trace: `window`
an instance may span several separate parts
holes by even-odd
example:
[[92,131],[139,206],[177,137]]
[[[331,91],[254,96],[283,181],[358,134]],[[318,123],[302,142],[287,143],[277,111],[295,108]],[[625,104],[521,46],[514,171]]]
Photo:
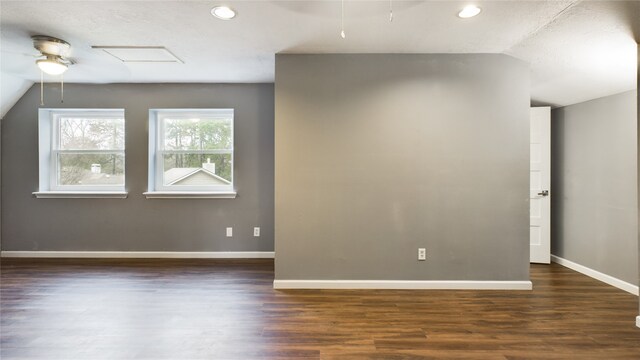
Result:
[[233,153],[233,127],[234,113],[232,109],[158,109],[150,110],[149,143],[149,191],[144,194],[148,197],[235,197],[233,182]]
[[91,194],[124,197],[125,173],[124,109],[41,109],[39,115],[40,177],[40,190],[35,196],[42,197],[54,197],[74,194],[78,196]]

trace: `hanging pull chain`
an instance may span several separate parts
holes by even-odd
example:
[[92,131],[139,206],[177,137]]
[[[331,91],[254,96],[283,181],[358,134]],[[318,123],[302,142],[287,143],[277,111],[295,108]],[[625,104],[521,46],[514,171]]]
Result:
[[43,79],[43,72],[41,69],[41,76],[40,83],[41,81],[40,98],[40,105],[43,106],[44,106],[44,96]]
[[392,0],[389,0],[389,8],[390,12],[389,17],[389,21],[392,22],[393,20],[393,11]]
[[344,0],[341,0],[341,36],[344,40],[346,37],[346,35],[344,29]]
[[61,103],[64,103],[64,76],[65,75],[61,74]]

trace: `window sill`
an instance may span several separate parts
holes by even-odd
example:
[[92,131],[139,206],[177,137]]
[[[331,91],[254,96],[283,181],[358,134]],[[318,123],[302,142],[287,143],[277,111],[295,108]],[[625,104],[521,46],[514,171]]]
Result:
[[128,197],[128,192],[120,191],[42,191],[40,192],[33,192],[32,194],[37,198],[113,198],[124,199]]
[[145,195],[147,199],[231,199],[236,198],[237,194],[235,191],[213,192],[179,191],[153,191],[151,192],[144,192],[143,195]]

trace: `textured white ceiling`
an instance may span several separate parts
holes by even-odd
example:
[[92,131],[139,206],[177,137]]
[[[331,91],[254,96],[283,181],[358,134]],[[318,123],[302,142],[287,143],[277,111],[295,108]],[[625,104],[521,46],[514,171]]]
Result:
[[[37,82],[40,74],[34,63],[36,53],[29,36],[36,34],[52,35],[72,43],[72,57],[78,62],[65,75],[65,81],[98,83],[115,82],[273,82],[275,53],[505,53],[532,63],[532,98],[535,102],[556,105],[566,105],[636,88],[636,46],[631,30],[640,28],[640,2],[542,1],[478,1],[483,11],[477,18],[462,20],[455,15],[468,1],[393,1],[394,21],[388,22],[389,1],[367,1],[345,0],[345,27],[347,39],[340,39],[340,1],[9,1],[1,0],[0,66],[3,73]],[[92,49],[91,45],[106,46],[165,46],[185,63],[124,64],[101,50]],[[233,21],[222,21],[210,16],[210,8],[221,3],[230,4],[239,14]],[[51,76],[47,81],[58,81]]]

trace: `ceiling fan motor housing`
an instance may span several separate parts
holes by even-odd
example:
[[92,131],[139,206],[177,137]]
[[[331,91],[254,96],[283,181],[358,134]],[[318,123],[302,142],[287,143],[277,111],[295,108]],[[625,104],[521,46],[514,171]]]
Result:
[[63,40],[54,37],[42,35],[36,35],[32,37],[34,43],[34,47],[39,51],[45,56],[52,55],[64,58],[69,55],[70,49],[70,44]]

